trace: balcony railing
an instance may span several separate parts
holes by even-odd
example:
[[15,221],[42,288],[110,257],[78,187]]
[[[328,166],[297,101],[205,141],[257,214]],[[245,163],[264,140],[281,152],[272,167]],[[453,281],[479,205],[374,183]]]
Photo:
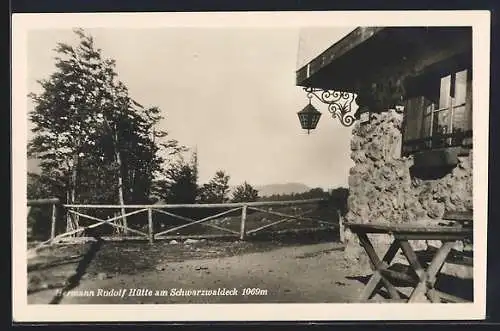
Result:
[[452,147],[463,147],[468,148],[472,147],[472,130],[443,134],[439,134],[428,137],[418,139],[408,140],[403,142],[403,154],[408,155],[416,152],[434,149]]

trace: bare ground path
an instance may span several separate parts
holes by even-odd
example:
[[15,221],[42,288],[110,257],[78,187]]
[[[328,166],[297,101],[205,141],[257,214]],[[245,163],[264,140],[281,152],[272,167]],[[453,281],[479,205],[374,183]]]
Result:
[[[363,287],[362,283],[350,277],[360,275],[358,270],[344,261],[341,244],[331,242],[316,244],[284,247],[269,251],[217,258],[190,260],[179,262],[164,262],[157,265],[154,269],[135,274],[119,274],[110,279],[82,279],[77,287],[73,288],[72,292],[62,297],[60,304],[105,304],[200,303],[311,303],[342,303],[355,301]],[[217,290],[218,288],[230,290],[236,288],[239,294],[235,296],[220,295],[206,296],[154,296],[155,291],[176,289],[193,290]],[[153,291],[153,295],[139,296],[107,296],[97,295],[98,289],[107,290],[120,290],[141,289]],[[57,288],[33,293],[28,296],[28,302],[32,304],[48,304],[57,294]],[[241,296],[243,288],[256,288],[259,295]],[[95,296],[69,296],[83,290],[94,291]]]

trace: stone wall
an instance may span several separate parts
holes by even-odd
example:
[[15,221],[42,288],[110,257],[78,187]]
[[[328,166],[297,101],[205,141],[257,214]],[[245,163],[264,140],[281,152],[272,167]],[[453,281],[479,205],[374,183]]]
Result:
[[[459,158],[459,164],[442,178],[435,180],[421,180],[411,176],[410,169],[413,163],[412,157],[401,157],[402,129],[403,114],[394,110],[371,114],[369,122],[362,124],[358,121],[354,126],[351,144],[351,157],[355,164],[350,170],[349,177],[349,185],[348,212],[344,219],[349,222],[361,222],[365,223],[374,222],[392,224],[402,223],[421,224],[432,224],[437,222],[447,210],[459,211],[472,209],[472,150],[468,156]],[[353,234],[347,229],[344,235],[346,246],[346,258],[369,268],[367,257]],[[378,235],[372,237],[376,249],[380,253],[386,250],[390,238]],[[428,244],[412,242],[420,248],[424,248]],[[427,243],[435,246],[439,243]]]

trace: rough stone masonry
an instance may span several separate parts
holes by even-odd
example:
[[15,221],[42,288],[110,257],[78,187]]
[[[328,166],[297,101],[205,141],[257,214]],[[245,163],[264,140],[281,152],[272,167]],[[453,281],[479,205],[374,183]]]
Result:
[[[348,212],[345,217],[346,222],[366,222],[391,223],[434,224],[443,217],[444,211],[464,211],[472,209],[472,149],[467,157],[459,157],[459,164],[449,173],[440,179],[432,180],[421,180],[410,175],[410,168],[413,163],[412,157],[401,157],[403,114],[392,109],[381,113],[371,113],[369,123],[360,124],[358,120],[354,127],[351,145],[351,157],[355,164],[349,171],[349,185]],[[356,237],[347,229],[345,233],[346,258],[362,265],[369,271],[369,262],[364,251],[360,246]],[[383,254],[390,243],[390,237],[378,235],[370,238],[379,254]],[[468,268],[445,265],[443,272],[466,277],[470,276],[473,268]],[[416,249],[425,249],[427,245],[440,246],[438,242],[411,242]],[[407,263],[401,253],[396,260]]]

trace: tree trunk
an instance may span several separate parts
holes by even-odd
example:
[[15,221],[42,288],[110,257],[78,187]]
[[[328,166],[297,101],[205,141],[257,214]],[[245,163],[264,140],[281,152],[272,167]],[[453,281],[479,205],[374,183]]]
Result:
[[[78,152],[75,152],[73,156],[73,162],[71,179],[70,198],[70,204],[76,204],[76,188],[77,184],[78,172],[79,157]],[[74,218],[75,228],[79,227],[79,216],[77,215],[73,215]],[[80,210],[76,209],[77,213]]]
[[118,147],[118,139],[116,131],[115,132],[115,154],[116,160],[118,167],[118,195],[119,203],[121,207],[121,211],[124,229],[124,234],[126,235],[128,234],[127,225],[127,220],[126,216],[123,216],[126,214],[124,206],[123,182],[122,165],[121,154]]
[[73,154],[73,163],[71,181],[70,204],[75,204],[76,202],[76,189],[78,172],[77,168],[79,160],[78,153]]

